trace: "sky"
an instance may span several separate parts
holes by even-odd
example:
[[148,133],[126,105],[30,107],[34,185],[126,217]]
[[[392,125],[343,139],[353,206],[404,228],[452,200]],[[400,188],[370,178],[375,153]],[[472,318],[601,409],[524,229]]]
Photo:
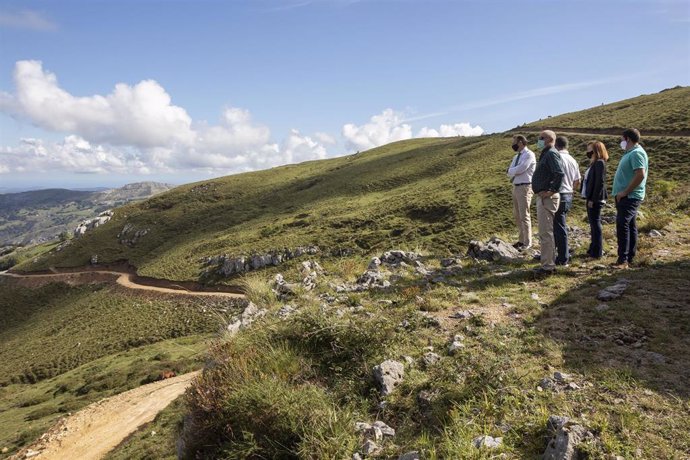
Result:
[[678,85],[690,85],[690,0],[543,1],[441,0],[219,0],[17,1],[0,1],[0,189],[55,187],[112,187],[148,179],[177,184],[304,161],[335,157],[414,137],[470,136],[503,131],[529,121],[654,92]]

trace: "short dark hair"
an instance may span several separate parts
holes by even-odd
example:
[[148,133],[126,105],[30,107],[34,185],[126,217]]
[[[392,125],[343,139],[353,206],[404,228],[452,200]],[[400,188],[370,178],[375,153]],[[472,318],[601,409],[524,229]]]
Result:
[[529,144],[528,143],[526,137],[523,135],[516,135],[514,137],[517,142],[521,142],[525,145]]
[[558,136],[555,141],[555,145],[556,149],[561,150],[566,149],[568,146],[568,141],[567,137],[563,136]]
[[641,137],[639,130],[638,130],[634,128],[630,128],[623,131],[622,136],[633,142],[638,143]]

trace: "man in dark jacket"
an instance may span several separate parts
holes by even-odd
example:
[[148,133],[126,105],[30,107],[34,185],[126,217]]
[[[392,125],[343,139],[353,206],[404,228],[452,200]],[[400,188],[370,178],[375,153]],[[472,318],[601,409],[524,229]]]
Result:
[[555,272],[555,246],[553,228],[554,217],[560,203],[560,197],[559,192],[564,175],[563,165],[560,155],[554,146],[556,138],[554,131],[546,130],[541,132],[537,144],[537,149],[541,152],[532,179],[532,188],[536,197],[540,245],[541,249],[541,266],[538,270],[539,273],[548,274]]

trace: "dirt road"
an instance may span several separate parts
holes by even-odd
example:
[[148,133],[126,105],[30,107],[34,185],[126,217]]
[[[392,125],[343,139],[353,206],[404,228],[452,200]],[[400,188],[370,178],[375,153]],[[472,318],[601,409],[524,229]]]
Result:
[[142,386],[92,404],[71,416],[62,420],[42,437],[39,441],[17,453],[12,459],[32,458],[58,460],[79,460],[100,459],[139,427],[153,420],[157,414],[185,391],[199,371],[190,373]]
[[47,282],[59,280],[71,284],[81,284],[98,281],[106,281],[106,277],[116,277],[116,283],[130,289],[167,293],[180,295],[243,298],[243,294],[227,292],[197,291],[182,288],[178,289],[147,285],[136,283],[133,279],[134,275],[115,271],[97,270],[87,270],[89,271],[77,272],[38,274],[20,274],[5,272],[0,272],[0,276],[5,276],[23,280],[43,280]]

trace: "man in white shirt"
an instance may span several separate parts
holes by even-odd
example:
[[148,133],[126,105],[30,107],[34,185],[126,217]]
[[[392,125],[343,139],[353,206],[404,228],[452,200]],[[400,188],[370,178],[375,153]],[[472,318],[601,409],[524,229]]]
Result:
[[519,230],[519,236],[518,241],[513,246],[522,251],[532,246],[532,238],[530,208],[533,194],[531,183],[532,178],[536,165],[536,159],[535,155],[531,150],[527,148],[527,141],[525,137],[521,135],[515,135],[512,140],[512,148],[516,153],[507,171],[507,173],[513,186],[513,213],[516,224]]
[[559,192],[560,194],[560,202],[559,207],[554,217],[553,226],[553,230],[556,249],[556,265],[567,266],[569,262],[568,230],[566,222],[566,217],[568,212],[572,206],[573,198],[573,193],[577,190],[582,179],[577,161],[570,155],[567,149],[568,145],[568,139],[563,136],[558,136],[555,142],[555,146],[559,153],[562,159],[564,175]]

